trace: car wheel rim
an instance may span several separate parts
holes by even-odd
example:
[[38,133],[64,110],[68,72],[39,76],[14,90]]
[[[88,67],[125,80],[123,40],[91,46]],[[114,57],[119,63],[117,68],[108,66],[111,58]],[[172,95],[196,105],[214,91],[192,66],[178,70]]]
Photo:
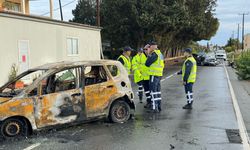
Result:
[[124,105],[120,105],[115,109],[114,114],[117,119],[122,120],[126,118],[128,113],[128,112],[125,106]]
[[12,137],[12,136],[16,136],[16,135],[20,134],[21,129],[21,125],[17,122],[11,122],[7,124],[5,130],[6,135]]

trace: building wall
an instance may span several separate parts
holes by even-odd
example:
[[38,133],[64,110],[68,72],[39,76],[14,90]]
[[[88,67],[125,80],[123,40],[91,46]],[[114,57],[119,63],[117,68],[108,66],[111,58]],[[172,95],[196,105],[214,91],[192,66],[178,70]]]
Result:
[[246,50],[250,50],[250,32],[248,35],[247,33],[244,37],[244,47]]
[[[10,70],[13,63],[17,64],[19,68],[19,73],[21,73],[19,53],[19,44],[18,46],[20,40],[25,40],[29,42],[29,68],[52,62],[65,61],[93,60],[100,60],[101,38],[100,33],[100,29],[81,26],[71,25],[64,23],[57,22],[51,21],[45,21],[38,19],[31,19],[28,17],[16,17],[13,15],[0,14],[0,34],[1,32],[0,41],[0,85],[7,81]],[[76,56],[68,56],[67,49],[67,37],[71,37],[78,38],[79,54]]]

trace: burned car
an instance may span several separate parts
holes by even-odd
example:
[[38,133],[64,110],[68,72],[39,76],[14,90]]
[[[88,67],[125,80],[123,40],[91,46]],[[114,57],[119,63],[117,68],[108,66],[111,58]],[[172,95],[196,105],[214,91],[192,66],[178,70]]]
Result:
[[52,63],[44,65],[27,71],[17,76],[14,80],[10,81],[0,88],[0,119],[1,135],[5,138],[12,138],[21,136],[25,136],[31,132],[29,131],[38,131],[45,128],[64,124],[81,123],[94,119],[107,118],[116,123],[122,123],[127,121],[135,111],[135,105],[133,101],[133,94],[130,82],[126,71],[120,62],[108,60],[101,60],[97,61],[69,62]]

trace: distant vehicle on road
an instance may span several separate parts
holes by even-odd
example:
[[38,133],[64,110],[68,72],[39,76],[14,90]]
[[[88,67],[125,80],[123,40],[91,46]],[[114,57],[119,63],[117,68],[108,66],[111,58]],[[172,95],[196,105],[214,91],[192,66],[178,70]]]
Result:
[[48,64],[29,70],[16,77],[15,79],[10,81],[0,88],[0,131],[2,136],[7,139],[28,135],[31,131],[41,130],[41,129],[64,124],[79,123],[95,119],[104,118],[109,118],[112,122],[121,123],[126,122],[134,112],[135,106],[133,99],[133,93],[128,75],[125,69],[120,62],[108,60],[99,60],[97,61],[64,62]]
[[211,53],[207,53],[205,56],[205,59],[203,63],[205,64],[203,65],[216,66],[218,63],[216,59],[215,54],[214,52],[209,52]]
[[197,54],[193,54],[193,56],[195,59],[197,63],[197,65],[202,66],[200,65],[204,65],[205,55],[206,55],[205,52],[200,52]]
[[215,56],[217,60],[222,60],[226,61],[227,60],[227,56],[225,50],[218,50],[215,52]]

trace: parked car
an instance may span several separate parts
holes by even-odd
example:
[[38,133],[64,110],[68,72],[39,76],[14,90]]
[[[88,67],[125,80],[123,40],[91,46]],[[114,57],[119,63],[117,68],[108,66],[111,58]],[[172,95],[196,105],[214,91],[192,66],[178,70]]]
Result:
[[31,131],[35,131],[43,129],[47,127],[56,126],[64,124],[79,123],[94,119],[105,118],[109,118],[112,122],[121,123],[126,122],[135,111],[134,97],[128,75],[121,63],[116,61],[102,60],[97,61],[65,62],[47,64],[27,71],[16,77],[14,80],[10,81],[0,88],[0,121],[1,135],[5,138],[12,138],[21,136],[25,136]]
[[216,66],[218,63],[215,56],[214,52],[209,52],[211,53],[207,53],[205,56],[204,65],[208,65],[210,66],[213,65],[211,66]]
[[222,60],[226,61],[227,60],[227,56],[225,50],[218,50],[215,52],[215,56],[217,60]]
[[204,65],[205,56],[205,52],[200,52],[197,54],[193,54],[194,57],[197,63],[197,65],[201,66]]

